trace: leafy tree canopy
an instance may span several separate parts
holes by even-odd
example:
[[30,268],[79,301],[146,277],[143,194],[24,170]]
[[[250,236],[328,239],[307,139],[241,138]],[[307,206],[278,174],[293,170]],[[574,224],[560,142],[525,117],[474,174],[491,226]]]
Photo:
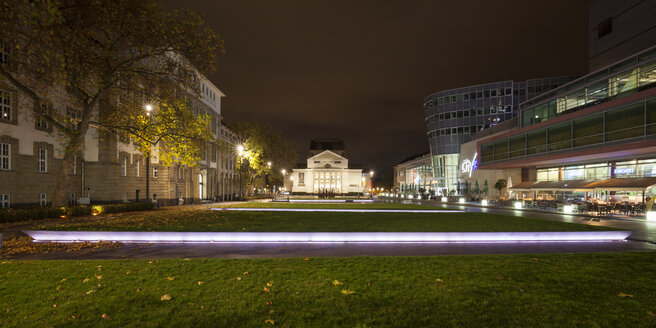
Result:
[[[131,98],[149,101],[154,99],[163,104],[173,104],[175,95],[181,96],[185,93],[197,96],[201,94],[200,73],[208,74],[216,69],[218,52],[223,51],[223,44],[217,34],[208,27],[200,16],[190,11],[167,11],[155,0],[0,0],[0,39],[10,50],[8,62],[0,67],[0,75],[32,100],[34,113],[46,118],[57,129],[65,147],[62,165],[57,177],[53,205],[61,204],[70,185],[71,164],[75,154],[83,149],[84,139],[91,121],[114,128],[128,126],[133,128],[142,124],[137,121],[126,124],[125,118],[138,118],[143,109],[142,105],[123,108],[123,115],[111,115],[116,109],[110,98],[121,94]],[[79,114],[72,118],[69,114],[56,111],[42,112],[42,104],[56,103],[64,92]],[[171,142],[176,142],[175,133],[169,133]],[[157,106],[161,109],[165,107],[182,109],[182,106]],[[177,119],[189,118],[187,114]],[[181,93],[171,92],[178,89]],[[163,126],[181,126],[177,124]],[[163,133],[161,128],[156,132]]]
[[[247,180],[251,186],[263,187],[264,183],[264,178],[268,175],[270,184],[274,184],[281,185],[282,181],[281,176],[279,173],[282,169],[288,170],[294,167],[298,156],[295,144],[280,134],[281,133],[268,125],[255,122],[246,122],[244,121],[233,124],[232,129],[242,141],[244,147],[244,151],[243,155],[245,172],[248,176]],[[271,169],[267,166],[268,161],[272,163]],[[240,162],[236,162],[238,170]]]

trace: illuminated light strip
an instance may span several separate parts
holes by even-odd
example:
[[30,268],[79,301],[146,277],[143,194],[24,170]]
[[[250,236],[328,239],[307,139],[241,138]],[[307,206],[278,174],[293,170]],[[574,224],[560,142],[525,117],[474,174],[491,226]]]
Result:
[[311,199],[312,200],[304,199],[306,200],[300,199],[289,199],[289,201],[287,202],[294,203],[344,203],[348,202],[359,203],[371,203],[374,201],[372,200],[341,200],[337,199],[335,200],[331,200]]
[[225,208],[211,208],[211,210],[222,211],[263,211],[286,212],[344,212],[365,213],[369,212],[384,213],[461,213],[466,211],[460,210],[413,210],[391,209],[309,209],[281,208],[241,208],[235,207],[229,208],[223,207]]
[[629,231],[589,231],[567,232],[419,232],[176,232],[84,231],[52,231],[26,230],[22,232],[33,238],[35,242],[88,242],[109,241],[137,243],[287,243],[432,243],[455,242],[581,242],[604,241],[620,241],[625,239],[633,232]]

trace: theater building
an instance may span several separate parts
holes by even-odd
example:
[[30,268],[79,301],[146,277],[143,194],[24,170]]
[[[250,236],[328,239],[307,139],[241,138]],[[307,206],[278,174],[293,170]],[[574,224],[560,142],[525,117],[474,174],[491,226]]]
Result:
[[361,168],[357,168],[357,165],[349,165],[349,161],[345,156],[344,141],[337,139],[315,139],[311,141],[309,156],[305,163],[299,163],[285,178],[285,188],[292,193],[298,193],[315,194],[325,192],[329,192],[337,194],[345,194],[364,193],[369,192],[371,187],[370,180],[370,174]]

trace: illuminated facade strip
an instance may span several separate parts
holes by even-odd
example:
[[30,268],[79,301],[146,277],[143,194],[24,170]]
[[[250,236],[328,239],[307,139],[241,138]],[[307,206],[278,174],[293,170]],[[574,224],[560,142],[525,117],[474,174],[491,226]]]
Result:
[[109,241],[136,243],[182,243],[186,242],[195,243],[429,243],[452,242],[537,242],[620,241],[625,239],[633,232],[627,231],[587,231],[565,232],[167,232],[125,231],[49,231],[26,230],[22,231],[33,238],[35,242],[88,242]]

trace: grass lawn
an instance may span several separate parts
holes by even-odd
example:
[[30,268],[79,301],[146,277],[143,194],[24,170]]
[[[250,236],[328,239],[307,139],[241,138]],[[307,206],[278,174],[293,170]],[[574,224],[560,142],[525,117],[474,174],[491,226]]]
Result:
[[242,203],[223,206],[213,206],[216,207],[227,207],[250,208],[296,208],[319,209],[329,208],[332,209],[389,209],[412,210],[451,210],[446,208],[438,206],[429,206],[414,204],[382,203],[299,203],[277,202],[250,202],[248,203]]
[[117,217],[101,217],[97,220],[66,224],[34,225],[34,229],[65,230],[128,231],[185,231],[232,232],[236,231],[249,232],[461,232],[511,232],[534,231],[571,231],[612,230],[608,228],[587,225],[492,214],[476,213],[335,213],[327,212],[265,212],[253,211],[245,212],[196,210],[194,211],[169,211],[126,213]]
[[126,327],[190,326],[211,327],[576,327],[656,327],[656,252],[645,253],[505,255],[423,257],[378,257],[238,260],[229,259],[69,261],[4,261],[0,266],[0,326],[5,327],[76,327],[99,326]]

